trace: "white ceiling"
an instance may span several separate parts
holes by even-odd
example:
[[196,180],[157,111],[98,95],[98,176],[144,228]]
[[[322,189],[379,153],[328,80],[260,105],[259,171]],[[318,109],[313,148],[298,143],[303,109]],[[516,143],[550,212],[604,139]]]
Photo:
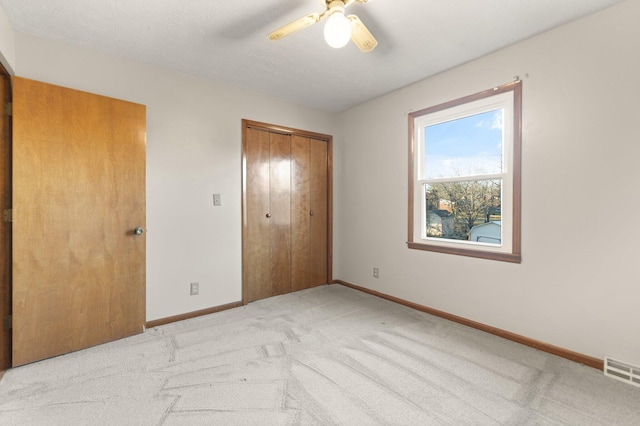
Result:
[[222,83],[241,87],[308,106],[338,112],[583,16],[618,3],[623,0],[373,0],[366,4],[356,3],[349,7],[348,14],[357,14],[380,43],[374,51],[363,54],[351,43],[342,49],[334,49],[325,44],[322,35],[323,21],[278,41],[269,41],[266,36],[270,31],[309,13],[322,11],[321,0],[1,0],[0,4],[17,31],[67,42],[169,68]]

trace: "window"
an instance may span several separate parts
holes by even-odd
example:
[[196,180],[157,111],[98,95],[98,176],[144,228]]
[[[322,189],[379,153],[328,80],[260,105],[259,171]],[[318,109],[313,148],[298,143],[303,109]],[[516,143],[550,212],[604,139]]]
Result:
[[521,142],[521,80],[409,114],[409,248],[520,263],[520,184]]

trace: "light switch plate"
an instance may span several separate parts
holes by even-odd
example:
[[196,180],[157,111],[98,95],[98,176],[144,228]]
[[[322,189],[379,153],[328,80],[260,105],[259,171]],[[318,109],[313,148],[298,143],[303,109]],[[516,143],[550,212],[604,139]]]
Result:
[[216,206],[221,206],[221,194],[213,194],[213,205]]

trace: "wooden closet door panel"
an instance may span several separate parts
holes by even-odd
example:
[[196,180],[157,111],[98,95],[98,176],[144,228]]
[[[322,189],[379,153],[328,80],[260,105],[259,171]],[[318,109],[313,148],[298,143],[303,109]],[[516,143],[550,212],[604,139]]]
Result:
[[244,150],[246,163],[245,202],[243,269],[245,288],[245,297],[248,302],[272,296],[270,256],[270,221],[266,216],[269,212],[270,137],[270,133],[252,128],[246,129]]
[[309,273],[310,259],[310,203],[311,199],[310,194],[310,140],[304,137],[294,136],[292,140],[291,156],[292,178],[291,198],[292,244],[292,263],[291,286],[292,292],[310,287]]
[[291,202],[290,198],[291,186],[291,167],[290,163],[291,147],[291,137],[287,135],[272,133],[270,147],[270,173],[269,178],[270,214],[270,239],[271,279],[272,295],[277,295],[291,292]]
[[328,283],[328,142],[310,138],[310,195],[311,211],[310,220],[310,262],[309,266],[310,278],[310,286],[324,285]]

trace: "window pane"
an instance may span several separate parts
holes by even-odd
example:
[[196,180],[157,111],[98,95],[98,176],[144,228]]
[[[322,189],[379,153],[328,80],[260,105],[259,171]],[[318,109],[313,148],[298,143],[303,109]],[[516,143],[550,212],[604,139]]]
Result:
[[482,113],[440,123],[428,126],[424,128],[425,178],[447,178],[463,176],[475,176],[485,174],[494,174],[502,172],[503,131],[503,109],[497,109]]
[[501,217],[501,179],[481,180],[425,184],[425,196],[426,216],[425,237],[455,240],[463,240],[500,245],[502,240]]

